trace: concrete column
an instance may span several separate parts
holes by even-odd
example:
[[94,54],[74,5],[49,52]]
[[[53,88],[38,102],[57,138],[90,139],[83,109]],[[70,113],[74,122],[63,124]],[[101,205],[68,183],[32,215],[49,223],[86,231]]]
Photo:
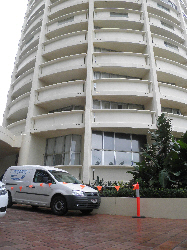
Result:
[[151,33],[150,27],[148,14],[147,7],[147,3],[146,1],[142,1],[142,7],[144,19],[144,30],[146,31],[147,45],[147,52],[149,56],[150,70],[150,75],[149,80],[152,82],[151,87],[152,85],[153,97],[152,106],[152,110],[156,112],[155,114],[154,121],[152,122],[156,123],[156,120],[161,113],[161,107],[159,90],[157,76],[155,60],[153,48]]
[[[38,48],[37,53],[33,79],[31,92],[27,117],[25,130],[25,134],[23,135],[23,139],[19,156],[18,165],[37,164],[43,165],[44,158],[43,153],[44,155],[45,145],[45,140],[41,138],[42,143],[36,143],[37,139],[35,135],[34,137],[30,132],[32,128],[33,124],[32,118],[33,116],[41,114],[41,109],[35,105],[34,106],[36,96],[35,95],[35,90],[42,86],[38,77],[39,72],[41,63],[45,62],[42,56],[42,45],[45,40],[46,26],[45,24],[47,23],[49,8],[47,7],[51,4],[50,0],[46,0],[45,3],[45,7],[43,17],[43,21],[41,29]],[[37,154],[41,156],[36,157]]]
[[93,33],[94,25],[93,21],[94,7],[94,0],[90,0],[89,3],[89,7],[88,28],[88,35],[87,33],[88,38],[88,42],[87,61],[87,69],[86,90],[86,95],[85,116],[85,125],[84,144],[84,148],[83,169],[83,182],[87,184],[88,184],[90,180],[89,171],[90,173],[91,161],[91,138],[92,134],[91,125],[92,121],[91,120],[92,100],[92,82],[93,74],[92,63],[93,43]]

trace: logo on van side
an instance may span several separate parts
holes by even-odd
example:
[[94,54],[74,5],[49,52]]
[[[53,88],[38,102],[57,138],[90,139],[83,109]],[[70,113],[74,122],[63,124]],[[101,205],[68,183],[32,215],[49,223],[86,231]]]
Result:
[[25,178],[26,174],[28,171],[29,170],[11,170],[11,179],[15,181],[23,180]]

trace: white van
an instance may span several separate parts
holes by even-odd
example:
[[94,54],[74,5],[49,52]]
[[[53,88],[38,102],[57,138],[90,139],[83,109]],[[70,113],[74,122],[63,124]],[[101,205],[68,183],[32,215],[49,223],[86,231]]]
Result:
[[69,210],[79,210],[83,213],[90,213],[93,209],[97,209],[100,205],[101,198],[100,197],[97,190],[85,185],[82,185],[75,177],[71,175],[66,171],[59,169],[55,167],[39,166],[13,166],[8,168],[3,177],[3,181],[6,185],[8,192],[9,199],[8,206],[9,207],[14,203],[18,203],[30,205],[34,207],[42,206],[45,207],[50,207],[53,213],[57,215],[61,215],[65,214]]
[[3,217],[6,213],[7,206],[8,202],[8,194],[6,190],[5,186],[0,180],[0,217]]

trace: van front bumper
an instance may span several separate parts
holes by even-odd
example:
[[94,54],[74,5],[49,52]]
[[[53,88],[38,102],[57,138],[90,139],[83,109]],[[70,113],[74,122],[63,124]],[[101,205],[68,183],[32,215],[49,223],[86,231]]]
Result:
[[65,196],[67,203],[68,209],[71,210],[86,210],[95,209],[99,208],[101,201],[101,200],[100,196],[83,196],[83,197],[72,195],[68,195],[70,196]]

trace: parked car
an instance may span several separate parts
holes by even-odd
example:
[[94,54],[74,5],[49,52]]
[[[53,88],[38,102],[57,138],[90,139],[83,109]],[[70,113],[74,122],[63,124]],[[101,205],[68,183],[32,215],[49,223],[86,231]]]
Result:
[[0,181],[0,217],[3,217],[6,213],[7,206],[8,202],[8,194],[6,189],[5,184]]
[[71,175],[66,171],[54,167],[40,166],[36,166],[33,165],[29,166],[13,166],[7,169],[3,177],[3,181],[6,185],[8,192],[9,199],[8,206],[9,207],[14,203],[18,203],[30,205],[34,207],[42,206],[45,207],[50,207],[53,213],[57,215],[64,215],[69,210],[79,210],[83,213],[90,213],[93,209],[97,209],[100,205],[101,199],[98,193],[98,191],[88,186],[81,184],[75,177]]

